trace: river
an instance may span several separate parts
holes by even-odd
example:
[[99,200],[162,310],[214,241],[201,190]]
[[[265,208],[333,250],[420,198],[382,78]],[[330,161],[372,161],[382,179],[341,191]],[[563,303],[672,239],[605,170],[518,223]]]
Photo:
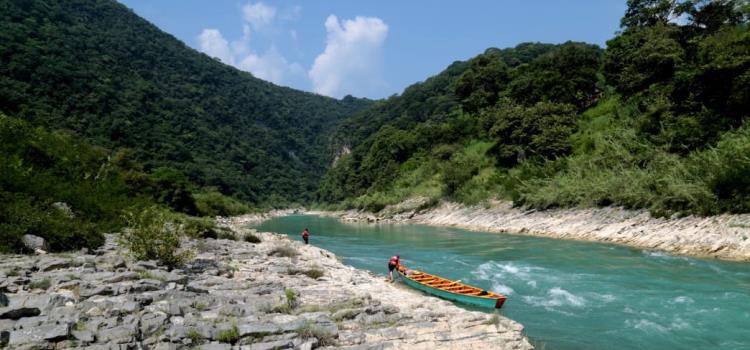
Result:
[[259,230],[289,234],[293,239],[301,240],[300,233],[305,226],[311,230],[310,243],[334,252],[350,265],[385,275],[388,257],[400,253],[404,265],[502,293],[509,297],[500,313],[523,324],[529,337],[539,349],[750,349],[750,264],[690,258],[603,244],[470,231],[460,229],[402,224],[361,224],[341,223],[337,219],[314,216],[294,215],[275,218],[256,226]]

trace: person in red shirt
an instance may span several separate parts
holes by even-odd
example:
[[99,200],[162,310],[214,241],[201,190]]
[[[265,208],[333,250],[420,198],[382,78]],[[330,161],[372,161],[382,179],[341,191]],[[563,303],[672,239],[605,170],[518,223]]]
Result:
[[388,264],[389,274],[389,282],[393,282],[394,281],[393,274],[393,270],[399,267],[400,263],[400,257],[401,256],[397,255],[391,257]]
[[302,233],[302,237],[306,245],[307,244],[309,243],[309,232],[308,228],[305,228]]

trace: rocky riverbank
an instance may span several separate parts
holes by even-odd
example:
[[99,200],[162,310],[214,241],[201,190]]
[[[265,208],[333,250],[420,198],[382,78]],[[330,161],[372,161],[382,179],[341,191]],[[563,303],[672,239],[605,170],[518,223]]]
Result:
[[[52,254],[36,256],[4,255],[0,257],[0,347],[19,349],[299,349],[324,348],[365,349],[401,348],[406,349],[531,349],[521,325],[502,316],[465,310],[445,301],[423,295],[400,284],[386,283],[382,277],[344,265],[331,252],[291,241],[284,236],[270,233],[255,233],[262,243],[208,239],[183,243],[197,254],[184,268],[171,271],[153,261],[132,261],[116,242],[116,236],[107,236],[107,244],[92,254]],[[235,232],[240,236],[249,233],[235,225]]]
[[495,201],[486,206],[467,206],[443,201],[436,206],[425,209],[425,201],[417,198],[396,205],[387,207],[377,214],[359,211],[315,212],[310,213],[339,217],[344,221],[415,223],[442,226],[450,226],[473,230],[548,237],[560,239],[584,240],[618,244],[645,249],[663,251],[674,254],[716,258],[739,261],[750,261],[750,214],[734,215],[727,214],[709,217],[654,218],[645,210],[627,210],[620,208],[558,209],[540,211],[515,208],[508,201]]

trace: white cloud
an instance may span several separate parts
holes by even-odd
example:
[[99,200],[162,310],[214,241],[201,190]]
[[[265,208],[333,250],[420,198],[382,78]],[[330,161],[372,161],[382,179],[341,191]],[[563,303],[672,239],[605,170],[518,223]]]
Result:
[[276,15],[276,9],[261,2],[253,4],[249,2],[242,7],[242,15],[244,20],[252,25],[255,30],[258,30],[270,24]]
[[330,15],[325,22],[327,33],[326,49],[315,60],[313,65],[308,74],[312,81],[314,90],[321,94],[340,97],[345,93],[350,94],[365,95],[384,84],[378,73],[382,47],[388,32],[388,27],[381,19],[374,17],[357,17],[352,20],[339,21],[335,15]]
[[218,29],[204,29],[198,37],[199,45],[200,46],[199,50],[210,56],[215,57],[219,59],[226,64],[234,65],[234,58],[229,44],[222,35]]
[[[271,24],[276,14],[276,9],[261,2],[254,4],[248,3],[241,8],[244,22],[242,38],[230,42],[226,40],[218,29],[204,29],[198,37],[199,50],[205,53],[239,69],[250,72],[256,77],[279,84],[299,83],[300,80],[305,79],[305,70],[296,62],[288,62],[282,54],[273,45],[263,54],[255,52],[251,49],[251,35],[253,31],[258,32],[262,28]],[[294,13],[299,13],[301,9],[295,8]]]
[[301,65],[294,63],[289,63],[278,51],[275,47],[273,47],[262,55],[250,54],[244,57],[242,61],[238,64],[237,68],[250,72],[258,78],[273,82],[278,84],[286,81],[290,81],[304,75],[304,70]]

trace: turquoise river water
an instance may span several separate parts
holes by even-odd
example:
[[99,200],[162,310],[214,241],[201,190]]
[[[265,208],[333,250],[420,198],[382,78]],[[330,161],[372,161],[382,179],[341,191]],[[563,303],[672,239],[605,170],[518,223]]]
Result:
[[346,264],[385,275],[388,257],[400,253],[403,265],[506,294],[508,298],[500,313],[523,324],[527,335],[540,349],[750,349],[750,264],[736,263],[672,256],[660,253],[602,244],[470,231],[420,225],[392,224],[346,224],[331,218],[297,215],[275,218],[258,225],[259,230],[289,234],[293,240],[301,240],[300,233],[305,226],[311,230],[310,243],[331,251],[343,258]]

